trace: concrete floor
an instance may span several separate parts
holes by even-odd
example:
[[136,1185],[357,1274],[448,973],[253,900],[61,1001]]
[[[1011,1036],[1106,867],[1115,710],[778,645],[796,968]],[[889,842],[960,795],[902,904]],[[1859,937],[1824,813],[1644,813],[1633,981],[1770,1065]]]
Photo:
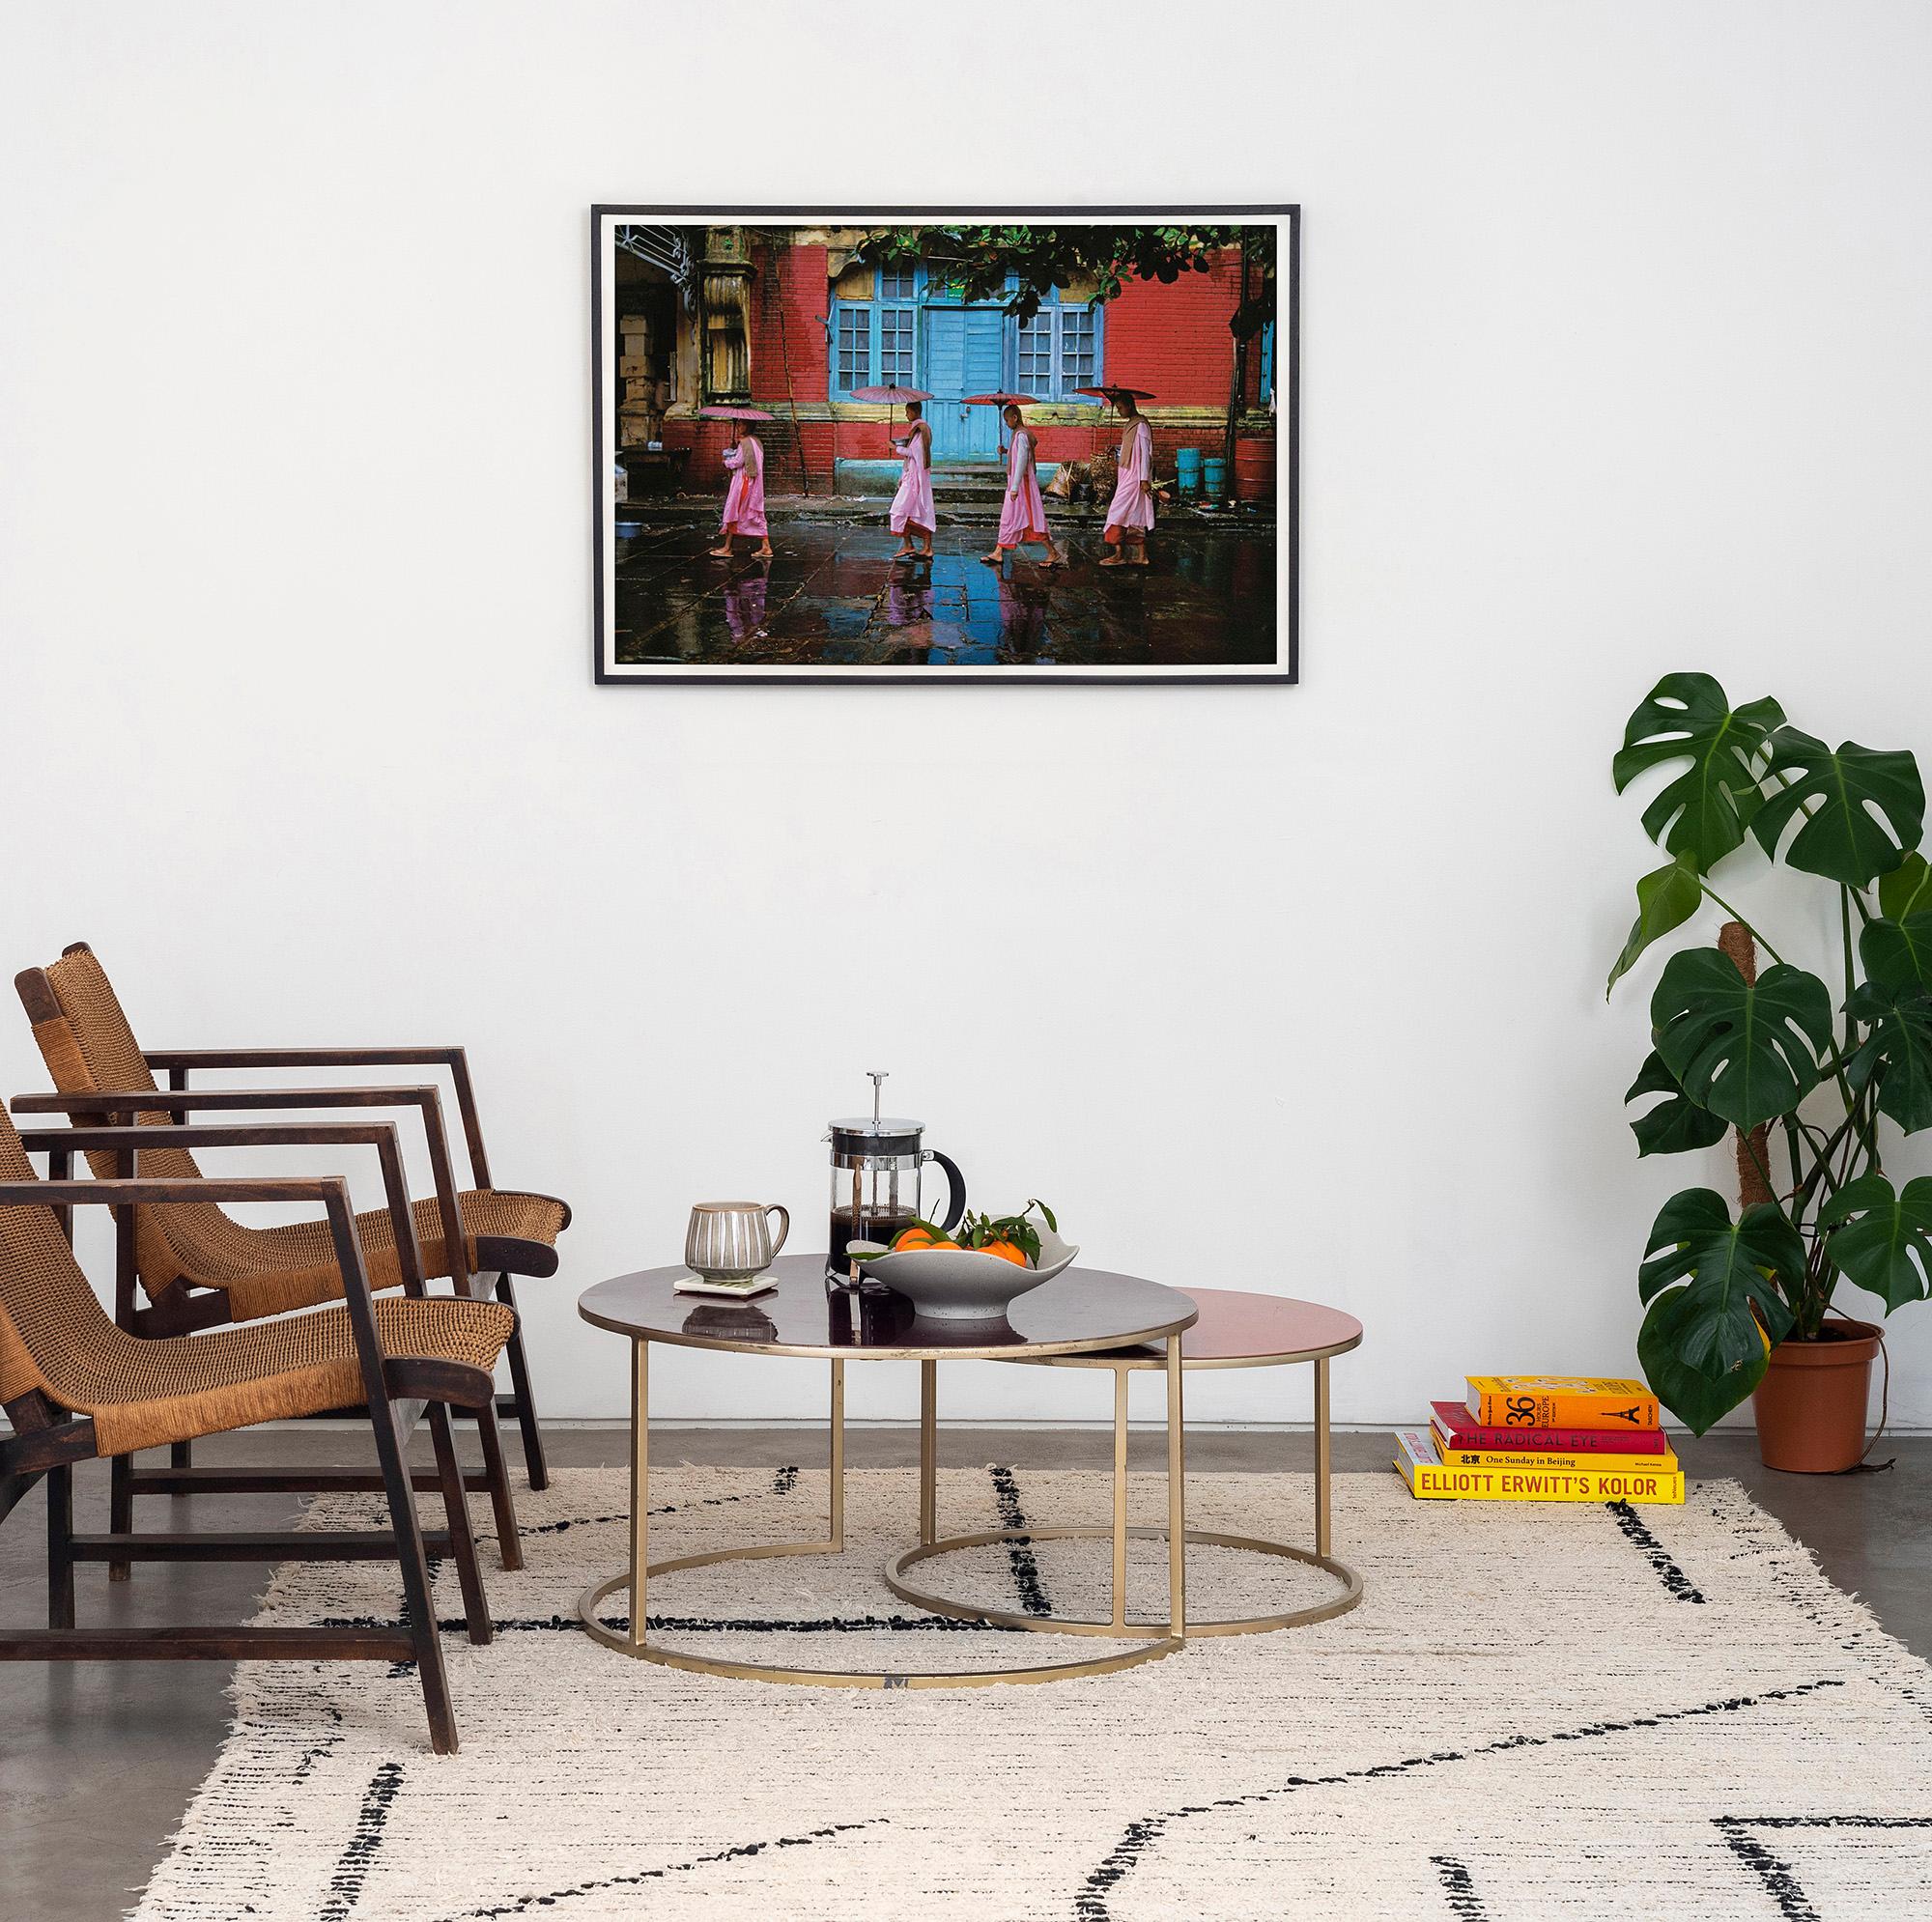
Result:
[[[121,1915],[146,1880],[226,1733],[228,1667],[218,1664],[40,1665],[0,1664],[0,1916],[95,1922]],[[1816,1553],[1831,1580],[1865,1597],[1888,1628],[1922,1656],[1932,1657],[1932,1436],[1885,1442],[1877,1454],[1898,1457],[1889,1473],[1838,1478],[1791,1477],[1763,1469],[1749,1434],[1728,1434],[1683,1445],[1686,1466],[1694,1476],[1733,1476]],[[79,1571],[79,1608],[82,1625],[246,1620],[270,1572],[260,1565],[145,1565],[128,1587],[110,1589],[99,1567]],[[942,1465],[1108,1466],[1112,1440],[1106,1430],[972,1429],[942,1431]],[[818,1456],[819,1438],[802,1430],[668,1429],[653,1442],[655,1462],[772,1466]],[[25,1625],[44,1622],[43,1506],[35,1494],[0,1529],[0,1620]],[[204,1442],[196,1452],[202,1462],[363,1461],[369,1452],[366,1430],[315,1427]],[[1306,1436],[1202,1428],[1189,1433],[1189,1465],[1203,1472],[1264,1470],[1307,1462]],[[265,1497],[203,1497],[191,1506],[198,1527],[286,1527],[297,1504]],[[624,1459],[624,1435],[613,1429],[554,1429],[548,1438],[554,1466],[616,1465]],[[853,1467],[911,1465],[916,1459],[915,1428],[852,1428],[847,1457]],[[1346,1433],[1335,1438],[1338,1470],[1387,1472],[1387,1437]],[[99,1468],[79,1478],[77,1526],[105,1528],[105,1472]],[[1134,1466],[1155,1471],[1162,1459],[1160,1435],[1136,1432]],[[164,1527],[161,1502],[142,1503],[144,1524]]]

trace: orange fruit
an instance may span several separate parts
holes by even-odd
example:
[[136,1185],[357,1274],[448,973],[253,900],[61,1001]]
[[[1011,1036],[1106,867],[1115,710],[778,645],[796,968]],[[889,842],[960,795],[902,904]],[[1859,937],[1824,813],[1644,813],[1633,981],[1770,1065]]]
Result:
[[1024,1267],[1030,1265],[1027,1256],[1015,1243],[1008,1240],[995,1240],[984,1245],[980,1252],[995,1256]]
[[958,1244],[950,1238],[943,1236],[936,1236],[923,1228],[911,1228],[901,1232],[893,1244],[894,1252],[917,1252],[934,1249],[956,1249]]

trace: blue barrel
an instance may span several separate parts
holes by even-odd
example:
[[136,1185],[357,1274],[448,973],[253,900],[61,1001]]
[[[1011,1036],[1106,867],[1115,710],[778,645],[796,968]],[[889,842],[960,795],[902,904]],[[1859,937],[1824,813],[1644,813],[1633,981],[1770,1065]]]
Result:
[[1198,448],[1182,447],[1177,450],[1177,475],[1179,493],[1184,495],[1191,495],[1200,492],[1202,482],[1203,455]]
[[1227,463],[1223,457],[1206,457],[1202,462],[1202,479],[1205,493],[1208,498],[1214,500],[1225,499],[1227,491]]

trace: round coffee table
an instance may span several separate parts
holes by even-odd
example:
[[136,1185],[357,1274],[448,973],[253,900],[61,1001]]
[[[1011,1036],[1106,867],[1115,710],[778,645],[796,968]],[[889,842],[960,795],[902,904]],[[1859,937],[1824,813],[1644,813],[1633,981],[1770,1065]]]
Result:
[[[1183,1371],[1313,1364],[1315,1377],[1315,1550],[1272,1540],[1208,1531],[1184,1531],[1186,1542],[1276,1556],[1320,1568],[1339,1582],[1339,1592],[1322,1601],[1283,1613],[1208,1622],[1188,1619],[1184,1632],[1195,1637],[1251,1633],[1304,1625],[1342,1614],[1359,1602],[1363,1591],[1359,1573],[1330,1555],[1329,1359],[1359,1346],[1364,1331],[1355,1317],[1317,1303],[1244,1291],[1197,1288],[1186,1290],[1201,1312],[1179,1342]],[[1174,1530],[1126,1526],[1127,1385],[1130,1372],[1167,1366],[1166,1347],[1143,1344],[1115,1351],[999,1357],[1046,1366],[1114,1370],[1114,1525],[1030,1526],[1022,1532],[1031,1540],[1113,1539],[1113,1619],[1103,1622],[982,1608],[920,1590],[905,1579],[905,1570],[932,1557],[1012,1539],[1023,1531],[1001,1529],[938,1539],[926,1528],[919,1544],[889,1563],[884,1579],[895,1595],[916,1606],[955,1619],[1045,1633],[1106,1635],[1162,1632],[1167,1624],[1130,1622],[1125,1614],[1125,1564],[1128,1539],[1168,1539],[1172,1558]],[[929,1443],[922,1449],[923,1508],[930,1508],[934,1455]]]
[[[595,1640],[627,1655],[680,1669],[738,1679],[855,1687],[951,1687],[1054,1681],[1112,1672],[1169,1655],[1184,1642],[1184,1477],[1181,1335],[1197,1318],[1187,1295],[1143,1279],[1074,1267],[1016,1299],[1003,1321],[949,1321],[919,1316],[908,1299],[886,1291],[851,1293],[829,1286],[824,1256],[790,1256],[772,1264],[773,1291],[741,1302],[676,1291],[672,1285],[690,1271],[674,1265],[599,1283],[580,1298],[580,1314],[593,1324],[629,1337],[633,1343],[630,1567],[585,1590],[579,1616]],[[802,1669],[714,1658],[650,1642],[646,1607],[649,1578],[728,1561],[840,1553],[844,1543],[844,1365],[849,1361],[920,1361],[922,1371],[921,1543],[933,1540],[935,1481],[932,1466],[937,1364],[945,1359],[1046,1360],[1132,1346],[1163,1371],[1167,1384],[1170,1615],[1158,1627],[1123,1626],[1120,1636],[1143,1645],[1096,1658],[985,1670],[917,1672]],[[758,1356],[818,1357],[831,1363],[829,1534],[820,1540],[754,1543],[650,1562],[648,1552],[648,1354],[654,1343]],[[597,1607],[613,1590],[629,1587],[630,1624],[620,1630],[598,1620]]]

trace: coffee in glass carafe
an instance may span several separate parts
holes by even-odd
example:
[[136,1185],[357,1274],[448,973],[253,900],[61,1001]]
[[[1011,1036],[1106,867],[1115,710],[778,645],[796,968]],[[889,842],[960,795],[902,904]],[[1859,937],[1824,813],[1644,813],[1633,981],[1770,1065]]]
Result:
[[[830,1124],[831,1167],[828,1275],[842,1286],[857,1285],[846,1250],[852,1240],[888,1244],[917,1220],[934,1221],[949,1230],[962,1218],[966,1199],[963,1178],[956,1165],[945,1154],[922,1146],[923,1121],[880,1115],[884,1070],[869,1073],[875,1086],[872,1116],[836,1119]],[[936,1162],[949,1177],[945,1215],[936,1217],[922,1201],[922,1172],[927,1162]]]

